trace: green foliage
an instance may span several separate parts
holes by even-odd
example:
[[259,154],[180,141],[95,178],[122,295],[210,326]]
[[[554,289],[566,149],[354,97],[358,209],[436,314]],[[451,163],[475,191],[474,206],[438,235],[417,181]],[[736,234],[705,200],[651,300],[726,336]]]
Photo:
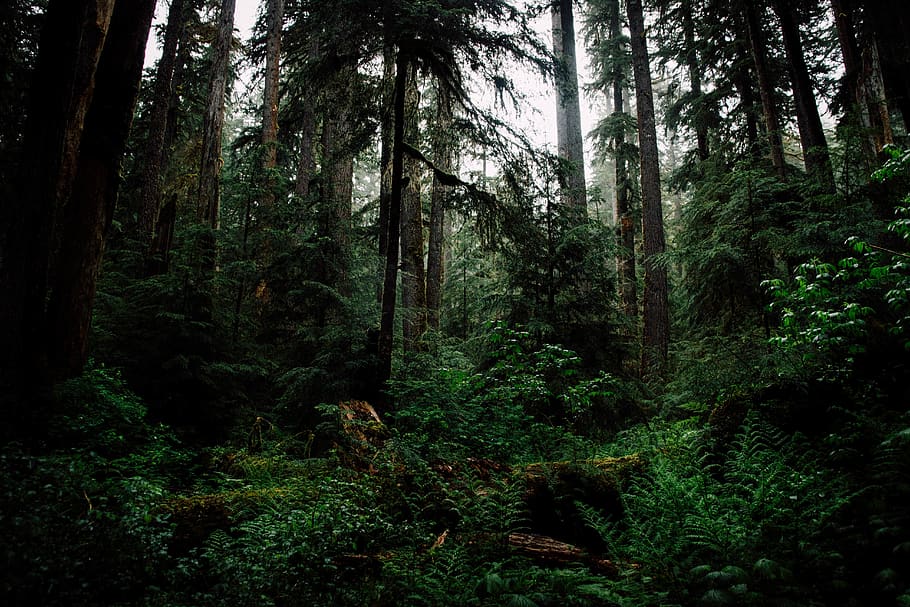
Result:
[[[887,368],[900,363],[910,348],[910,255],[851,236],[847,241],[853,254],[839,259],[833,263],[816,259],[797,267],[792,280],[773,279],[762,283],[774,299],[770,309],[780,316],[781,327],[773,341],[776,345],[799,354],[804,362],[830,379],[842,378],[855,371],[859,360],[874,358],[879,353],[888,358]],[[902,240],[905,248],[910,241],[910,204],[909,196],[904,205],[895,207],[895,219],[888,224],[888,230]],[[891,157],[876,175],[879,179],[890,179],[908,172],[910,157],[892,148]]]
[[[789,437],[752,417],[738,436],[722,463],[712,463],[713,456],[702,448],[702,435],[691,422],[630,436],[624,447],[654,450],[647,476],[635,479],[624,500],[627,515],[622,523],[610,523],[588,516],[617,556],[642,563],[642,572],[621,582],[622,592],[636,595],[643,605],[661,600],[689,604],[763,605],[775,600],[812,600],[816,579],[808,573],[826,567],[829,556],[819,544],[821,533],[848,499],[843,479],[814,465],[816,456],[801,437]],[[807,576],[803,580],[795,575],[796,570]]]
[[115,373],[102,369],[95,369],[60,386],[58,400],[64,412],[48,420],[48,446],[40,450],[13,442],[0,450],[0,505],[0,529],[5,543],[0,590],[0,601],[12,605],[128,604],[141,597],[167,562],[171,528],[166,519],[155,512],[156,504],[167,494],[169,484],[188,472],[189,457],[166,428],[146,422],[144,406]]
[[475,370],[464,357],[455,356],[417,359],[401,370],[391,384],[391,393],[397,403],[394,415],[396,429],[403,433],[411,446],[419,446],[427,458],[460,459],[469,455],[507,461],[535,459],[561,453],[573,458],[586,450],[583,441],[569,431],[592,435],[621,426],[628,412],[628,403],[636,393],[633,386],[605,373],[587,379],[582,373],[579,358],[574,352],[553,344],[539,344],[529,331],[498,324],[489,327],[488,358]]

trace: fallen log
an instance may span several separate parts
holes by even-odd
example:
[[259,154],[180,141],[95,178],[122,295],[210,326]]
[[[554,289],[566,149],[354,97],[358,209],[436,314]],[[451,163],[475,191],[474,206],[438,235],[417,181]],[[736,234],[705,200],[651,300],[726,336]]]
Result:
[[551,537],[527,533],[511,533],[508,537],[508,544],[511,551],[516,554],[527,557],[539,565],[554,567],[563,566],[577,563],[587,566],[594,572],[611,577],[619,577],[620,567],[614,562],[575,546],[558,540]]

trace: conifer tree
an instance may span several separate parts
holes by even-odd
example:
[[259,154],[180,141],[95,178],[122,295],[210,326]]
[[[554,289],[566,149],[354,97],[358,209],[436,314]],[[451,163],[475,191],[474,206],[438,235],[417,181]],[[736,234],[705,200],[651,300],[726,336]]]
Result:
[[669,321],[668,284],[667,268],[656,258],[665,252],[665,242],[658,152],[650,67],[645,35],[643,8],[641,0],[627,0],[627,9],[632,57],[632,68],[635,84],[641,170],[643,261],[645,271],[642,315],[643,321],[641,373],[645,376],[660,372],[666,363],[668,356],[670,326]]

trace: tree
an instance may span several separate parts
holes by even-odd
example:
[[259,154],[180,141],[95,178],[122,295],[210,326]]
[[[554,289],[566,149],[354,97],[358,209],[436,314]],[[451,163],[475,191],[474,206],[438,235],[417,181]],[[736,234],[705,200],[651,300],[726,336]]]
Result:
[[[222,153],[222,133],[224,122],[224,108],[230,65],[230,56],[236,0],[222,0],[215,44],[212,48],[211,76],[209,82],[203,126],[202,150],[199,167],[199,178],[197,200],[197,216],[199,223],[216,231],[219,226],[220,190],[219,176],[223,164]],[[214,269],[214,257],[203,262]],[[204,253],[214,255],[214,245],[211,250]]]
[[[401,201],[400,232],[401,262],[401,289],[403,344],[405,353],[420,350],[419,342],[427,328],[426,279],[424,264],[424,248],[422,202],[421,197],[422,165],[419,159],[409,154],[404,158],[405,185]],[[404,140],[413,147],[417,144],[420,133],[418,112],[420,99],[417,69],[411,68],[406,86],[404,117],[405,125]]]
[[46,302],[55,260],[54,251],[59,234],[64,203],[70,198],[77,170],[82,130],[94,94],[95,74],[114,7],[114,0],[51,0],[48,5],[32,87],[23,142],[22,165],[14,198],[3,202],[2,220],[6,232],[0,252],[0,277],[4,286],[0,301],[4,347],[0,367],[3,381],[25,385],[32,379],[41,384],[47,377],[48,328],[46,324]]
[[560,177],[562,192],[562,202],[574,225],[582,221],[587,217],[587,202],[583,144],[575,44],[575,31],[572,0],[560,0],[553,5],[552,14],[553,52],[558,63],[556,71],[558,156],[564,161],[560,171]]
[[789,67],[801,145],[807,172],[815,178],[824,191],[834,192],[834,181],[827,143],[820,117],[800,37],[800,23],[796,8],[790,0],[772,0],[772,6],[779,19]]
[[145,145],[140,182],[140,196],[137,231],[140,243],[146,247],[150,247],[149,258],[153,252],[160,254],[152,245],[153,235],[159,217],[164,166],[168,147],[167,134],[174,131],[168,127],[168,122],[172,115],[169,111],[174,90],[173,85],[178,56],[178,50],[185,36],[187,17],[187,0],[172,0],[169,10],[162,47],[162,53],[157,66],[148,118],[148,134]]
[[877,152],[885,145],[893,142],[893,136],[878,54],[877,46],[874,40],[866,40],[862,49],[857,37],[858,21],[853,0],[830,0],[833,12],[843,59],[845,104],[849,114],[855,118],[856,125],[860,128],[863,153],[867,166],[867,171],[876,165]]
[[[427,321],[430,329],[439,330],[443,288],[445,276],[449,202],[452,187],[443,183],[435,171],[432,182],[428,240],[426,290]],[[436,122],[433,128],[433,154],[438,170],[451,174],[454,165],[455,145],[455,135],[453,127],[453,112],[450,94],[444,87],[436,86]]]
[[632,57],[632,67],[635,83],[641,170],[642,223],[644,279],[642,351],[641,370],[643,375],[660,372],[668,359],[669,333],[668,277],[666,267],[656,258],[665,252],[665,242],[660,180],[660,172],[649,60],[645,36],[643,9],[641,0],[627,0],[627,9]]
[[779,177],[786,178],[786,167],[784,157],[782,135],[779,114],[775,98],[775,90],[769,62],[766,39],[757,5],[749,0],[740,0],[746,16],[746,23],[748,35],[762,106],[765,130],[768,141],[771,162]]
[[594,133],[601,155],[609,155],[614,165],[614,219],[615,223],[617,283],[622,310],[628,319],[638,321],[638,303],[635,252],[635,230],[632,203],[633,186],[628,164],[637,158],[637,148],[627,141],[629,134],[634,131],[634,121],[626,114],[627,96],[630,69],[629,40],[623,32],[620,0],[598,0],[590,3],[586,25],[586,33],[589,52],[593,58],[594,80],[592,87],[602,92],[612,103],[612,113],[598,124]]
[[46,323],[50,331],[49,363],[53,375],[57,377],[75,376],[81,372],[86,359],[88,336],[96,287],[107,232],[112,220],[120,182],[120,165],[126,146],[140,85],[146,43],[154,14],[155,0],[133,0],[116,2],[95,76],[95,90],[85,121],[80,144],[77,169],[72,192],[64,207],[59,259],[54,272]]
[[266,59],[262,111],[262,138],[263,154],[262,167],[265,178],[262,200],[263,204],[268,207],[274,203],[275,198],[273,173],[277,167],[278,142],[279,89],[280,77],[281,42],[284,17],[284,0],[267,0],[266,9],[267,34],[266,47]]

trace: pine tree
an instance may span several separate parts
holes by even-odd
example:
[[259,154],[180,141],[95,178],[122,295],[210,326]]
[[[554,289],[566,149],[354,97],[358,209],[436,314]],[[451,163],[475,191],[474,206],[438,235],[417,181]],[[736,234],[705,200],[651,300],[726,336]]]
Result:
[[637,107],[641,172],[642,224],[644,278],[642,352],[641,371],[643,376],[661,372],[668,358],[669,331],[668,277],[666,267],[656,258],[665,252],[665,242],[658,153],[651,78],[645,35],[643,8],[640,0],[627,0],[627,13],[630,31],[630,38]]

